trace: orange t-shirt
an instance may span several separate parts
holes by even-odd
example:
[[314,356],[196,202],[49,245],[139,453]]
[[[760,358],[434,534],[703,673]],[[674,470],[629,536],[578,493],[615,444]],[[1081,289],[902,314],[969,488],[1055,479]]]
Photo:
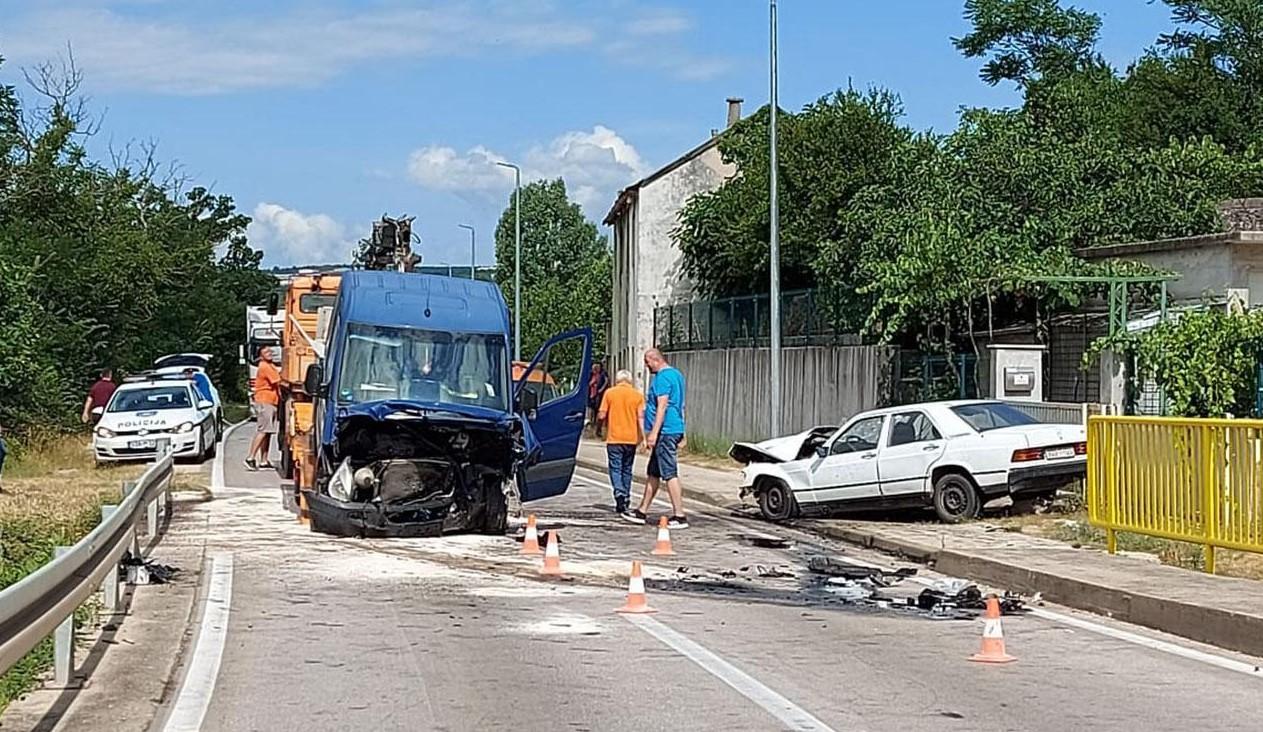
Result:
[[257,403],[273,405],[278,405],[279,399],[279,386],[280,380],[279,373],[274,364],[268,361],[261,361],[256,374],[254,385],[253,399]]
[[639,428],[645,404],[645,396],[629,384],[619,383],[605,392],[598,412],[608,418],[607,444],[635,445],[639,443]]

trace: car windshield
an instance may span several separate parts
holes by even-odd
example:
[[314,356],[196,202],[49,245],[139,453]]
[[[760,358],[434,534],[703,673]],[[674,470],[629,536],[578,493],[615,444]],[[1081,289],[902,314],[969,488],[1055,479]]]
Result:
[[349,323],[347,342],[341,365],[337,395],[339,403],[352,403],[399,399],[436,403],[479,406],[508,412],[508,380],[504,338],[498,335],[480,334],[455,334],[417,329]]
[[983,432],[1008,427],[1035,424],[1039,422],[1024,412],[1010,405],[1001,403],[985,403],[952,407],[952,411],[976,431]]
[[192,407],[192,401],[187,386],[183,385],[121,390],[117,391],[111,401],[107,411],[112,413],[160,410],[187,409]]

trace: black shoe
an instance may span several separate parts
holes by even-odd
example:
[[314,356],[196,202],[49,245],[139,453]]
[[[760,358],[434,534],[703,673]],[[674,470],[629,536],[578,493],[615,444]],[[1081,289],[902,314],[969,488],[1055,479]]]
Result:
[[667,522],[667,527],[670,529],[684,529],[689,528],[689,524],[685,516],[671,516]]
[[646,524],[647,517],[644,513],[637,509],[632,509],[622,513],[623,518],[630,523],[642,525]]
[[616,501],[615,512],[618,514],[623,514],[627,512],[629,507],[628,503],[624,501]]
[[243,464],[246,470],[253,472],[257,472],[259,469],[259,467],[254,460],[244,460]]

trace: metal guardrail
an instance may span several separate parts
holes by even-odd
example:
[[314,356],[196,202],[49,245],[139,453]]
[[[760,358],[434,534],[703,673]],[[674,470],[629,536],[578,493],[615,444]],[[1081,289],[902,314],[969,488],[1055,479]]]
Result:
[[4,672],[56,630],[55,677],[59,686],[68,683],[73,667],[73,613],[100,587],[104,588],[106,610],[119,610],[119,563],[126,552],[139,556],[136,526],[142,519],[147,521],[150,537],[157,533],[159,514],[170,506],[169,494],[173,472],[172,457],[166,456],[154,462],[136,482],[125,484],[121,504],[102,506],[102,521],[89,533],[72,547],[58,547],[54,559],[26,577],[0,591],[0,672]]
[[1263,553],[1263,420],[1187,419],[1152,417],[1099,416],[1088,419],[1088,464],[1086,500],[1090,523],[1106,530],[1108,550],[1112,553],[1117,549],[1116,532],[1122,531],[1200,544],[1204,547],[1206,572],[1215,572],[1215,548],[1222,548]]

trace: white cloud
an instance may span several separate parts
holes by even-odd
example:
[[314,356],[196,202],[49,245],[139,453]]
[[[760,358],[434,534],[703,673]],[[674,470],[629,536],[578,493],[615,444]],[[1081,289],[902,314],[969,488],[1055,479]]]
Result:
[[599,220],[619,189],[646,174],[647,166],[636,149],[611,128],[596,124],[590,131],[568,131],[548,142],[530,147],[518,158],[503,155],[480,145],[461,153],[449,146],[431,146],[415,150],[409,158],[408,172],[413,181],[426,188],[463,194],[487,201],[510,190],[513,183],[513,171],[496,165],[497,160],[520,160],[524,181],[560,177],[564,179],[570,196],[584,208],[588,216]]
[[[128,3],[79,0],[68,3],[29,3],[29,11],[6,13],[0,36],[4,56],[18,64],[37,63],[65,52],[68,43],[92,85],[104,88],[191,95],[274,88],[314,86],[355,68],[436,58],[466,58],[488,53],[508,56],[584,49],[620,65],[640,65],[688,80],[710,78],[729,69],[715,59],[694,57],[682,47],[682,35],[694,28],[690,16],[667,8],[614,13],[577,12],[564,3],[497,0],[469,0],[417,8],[399,2],[360,7],[320,5],[318,10],[298,3],[286,9],[221,10],[211,13],[189,7],[156,2]],[[628,51],[613,53],[611,43]]]
[[306,214],[275,203],[264,202],[256,206],[247,233],[251,245],[263,251],[265,264],[278,266],[305,264],[344,263],[350,260],[356,238],[348,235],[347,228],[326,214]]

